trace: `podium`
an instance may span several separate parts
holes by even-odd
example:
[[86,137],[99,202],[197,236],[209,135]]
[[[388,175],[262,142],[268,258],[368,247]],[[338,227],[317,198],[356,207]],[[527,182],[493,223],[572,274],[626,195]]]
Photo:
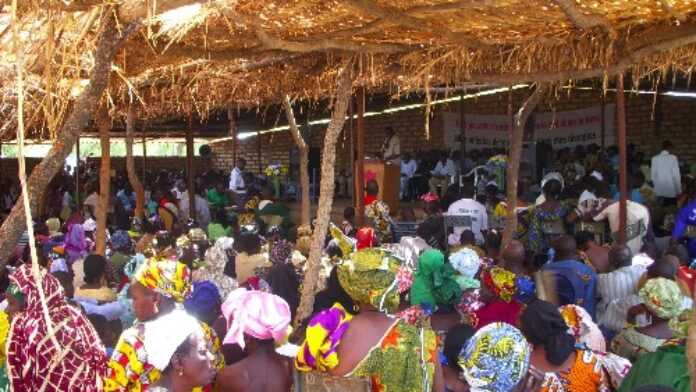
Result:
[[378,199],[383,201],[388,204],[390,210],[390,214],[394,215],[398,212],[399,204],[400,182],[400,166],[389,163],[385,163],[379,160],[366,160],[363,165],[364,167],[364,178],[366,184],[369,179],[374,179],[379,184],[379,190]]

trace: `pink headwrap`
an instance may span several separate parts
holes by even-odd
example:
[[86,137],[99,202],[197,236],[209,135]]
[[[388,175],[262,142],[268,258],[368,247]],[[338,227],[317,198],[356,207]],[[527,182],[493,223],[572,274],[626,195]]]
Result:
[[440,200],[438,195],[432,192],[429,192],[425,194],[419,199],[427,203],[433,202],[437,202]]
[[228,329],[222,344],[237,344],[243,349],[245,348],[244,335],[246,334],[258,339],[265,340],[272,339],[277,342],[282,342],[290,333],[291,312],[286,301],[279,296],[259,291],[248,291],[244,289],[238,289],[231,292],[221,307],[222,312],[227,321]]

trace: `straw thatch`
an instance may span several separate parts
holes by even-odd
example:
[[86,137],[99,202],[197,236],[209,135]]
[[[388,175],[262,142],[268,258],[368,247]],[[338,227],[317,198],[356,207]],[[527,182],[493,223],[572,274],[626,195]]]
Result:
[[[205,118],[211,111],[231,107],[251,107],[280,102],[284,92],[306,100],[327,97],[342,56],[358,54],[360,74],[356,83],[370,89],[398,93],[432,84],[458,86],[473,82],[508,84],[525,81],[551,82],[596,77],[632,69],[634,78],[670,68],[690,73],[695,53],[696,25],[693,16],[696,4],[685,0],[553,0],[283,0],[267,1],[245,0],[84,0],[60,1],[34,0],[21,2],[20,15],[24,36],[28,102],[27,109],[28,126],[36,136],[52,136],[71,110],[73,101],[86,86],[88,71],[94,66],[93,50],[100,19],[107,10],[104,5],[118,5],[113,12],[123,26],[138,19],[144,26],[120,51],[113,66],[114,76],[108,88],[108,101],[114,115],[122,117],[129,102],[138,103],[138,118],[185,117],[191,113]],[[15,100],[14,56],[6,51],[0,61],[2,137],[12,137]],[[0,47],[8,47],[9,12],[6,5],[0,14]]]

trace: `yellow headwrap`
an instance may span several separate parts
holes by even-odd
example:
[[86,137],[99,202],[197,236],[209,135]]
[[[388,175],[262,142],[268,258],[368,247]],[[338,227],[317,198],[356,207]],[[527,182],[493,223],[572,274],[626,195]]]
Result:
[[396,274],[400,265],[399,261],[383,250],[375,248],[369,248],[352,253],[351,257],[338,266],[337,274],[340,284],[353,300],[357,302],[368,303],[380,310],[395,311],[399,304],[399,293],[396,280]]
[[139,267],[134,276],[134,279],[145,287],[171,298],[180,303],[184,301],[190,292],[191,288],[191,273],[188,267],[184,264],[180,262],[166,259],[154,257],[149,259]]

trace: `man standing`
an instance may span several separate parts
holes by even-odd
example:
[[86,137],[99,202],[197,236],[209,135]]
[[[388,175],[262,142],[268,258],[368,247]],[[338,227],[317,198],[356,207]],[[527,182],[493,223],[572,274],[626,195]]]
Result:
[[412,196],[410,190],[410,181],[415,174],[417,169],[417,165],[415,161],[409,153],[404,153],[404,158],[401,162],[401,172],[400,195],[401,199],[411,199]]
[[384,130],[386,131],[386,136],[381,150],[383,159],[386,163],[390,163],[396,165],[400,165],[400,140],[398,136],[392,127],[388,127]]
[[246,162],[244,158],[239,158],[237,166],[232,169],[230,176],[229,189],[232,193],[233,201],[238,207],[242,207],[244,205],[246,197],[246,192],[247,192],[243,176],[243,172],[246,166]]
[[651,176],[654,186],[655,194],[663,199],[663,205],[670,206],[676,204],[676,198],[681,192],[681,176],[677,157],[669,152],[673,147],[672,143],[667,140],[663,142],[662,151],[657,155],[652,158],[651,165]]
[[452,246],[459,244],[461,233],[467,229],[473,231],[477,244],[483,244],[484,241],[483,232],[488,229],[488,217],[485,206],[473,199],[474,193],[474,189],[473,184],[467,183],[463,185],[462,192],[463,198],[451,204],[447,211],[447,215],[458,215],[469,216],[471,219],[471,227],[455,227],[453,233],[449,237],[448,243]]

